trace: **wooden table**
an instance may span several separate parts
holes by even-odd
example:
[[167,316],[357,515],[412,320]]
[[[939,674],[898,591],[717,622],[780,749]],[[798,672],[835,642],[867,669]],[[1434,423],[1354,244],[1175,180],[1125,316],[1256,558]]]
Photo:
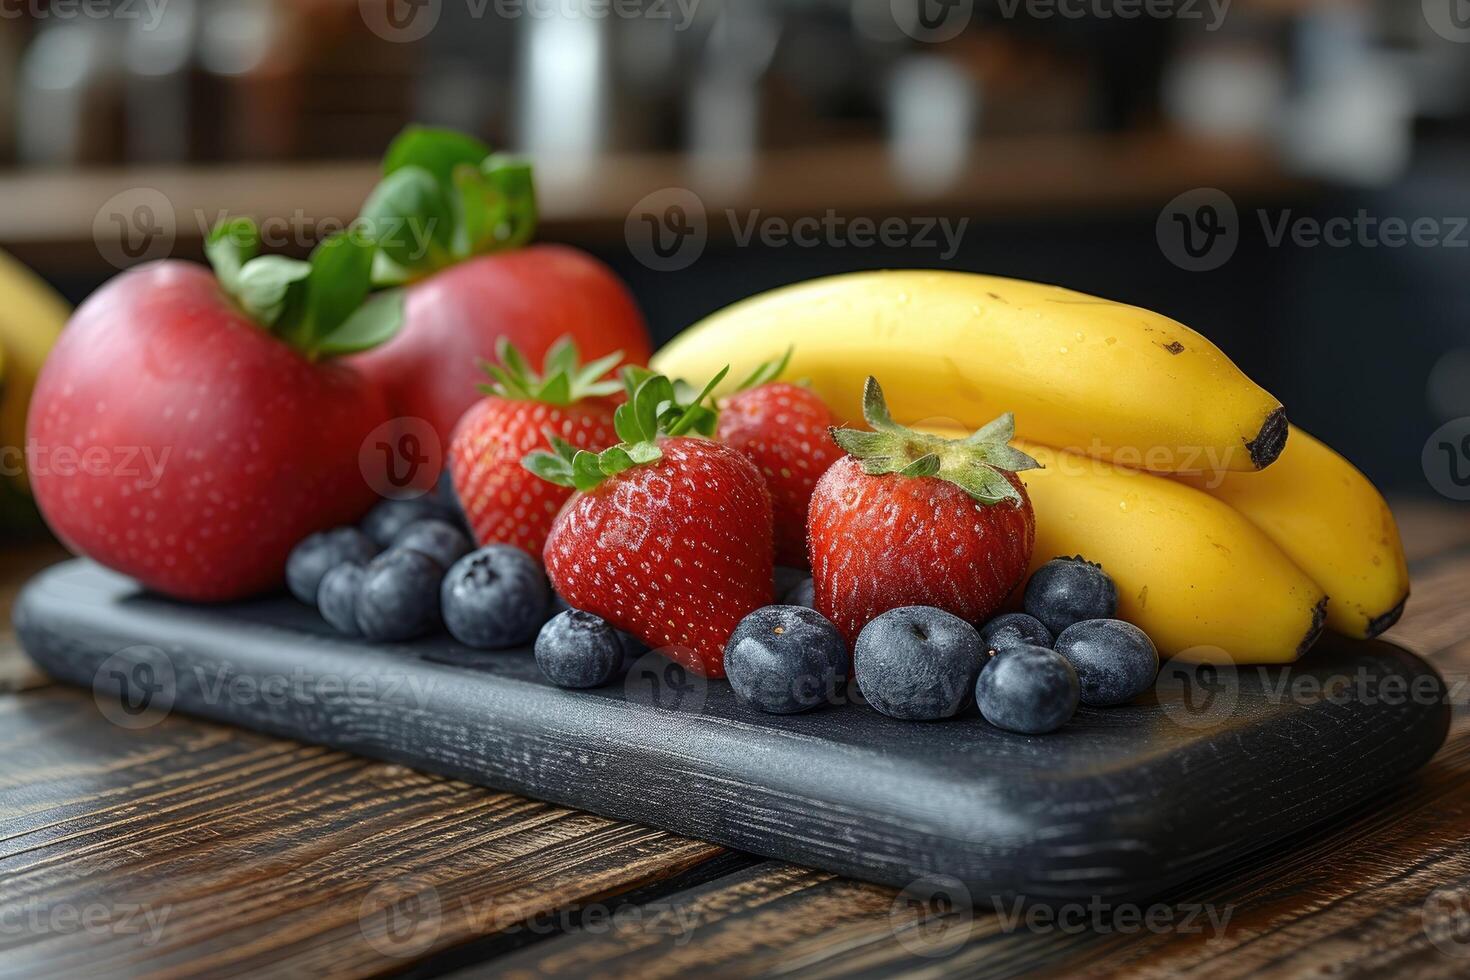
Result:
[[[1434,659],[1450,685],[1458,712],[1448,743],[1426,769],[1376,803],[1232,866],[1142,909],[1078,909],[1055,921],[1017,919],[1013,908],[954,909],[944,902],[726,851],[717,846],[331,751],[173,715],[148,728],[130,731],[105,721],[88,693],[51,684],[27,667],[8,636],[0,642],[0,976],[370,975],[396,973],[480,976],[838,976],[1185,975],[1268,978],[1317,974],[1470,976],[1470,727],[1463,713],[1470,674],[1470,512],[1405,503],[1398,512],[1415,573],[1414,598],[1392,638]],[[0,608],[28,573],[61,556],[52,546],[9,552],[0,564]]]

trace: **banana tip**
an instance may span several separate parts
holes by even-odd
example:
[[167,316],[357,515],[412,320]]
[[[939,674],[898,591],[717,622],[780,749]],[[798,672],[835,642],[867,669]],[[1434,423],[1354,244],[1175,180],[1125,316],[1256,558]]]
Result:
[[1408,597],[1407,593],[1393,608],[1381,615],[1373,618],[1369,622],[1367,628],[1367,638],[1374,638],[1385,632],[1397,622],[1403,614]]
[[1267,416],[1254,439],[1246,442],[1246,447],[1253,465],[1258,469],[1262,469],[1277,459],[1285,447],[1289,431],[1288,421],[1284,409],[1278,407]]

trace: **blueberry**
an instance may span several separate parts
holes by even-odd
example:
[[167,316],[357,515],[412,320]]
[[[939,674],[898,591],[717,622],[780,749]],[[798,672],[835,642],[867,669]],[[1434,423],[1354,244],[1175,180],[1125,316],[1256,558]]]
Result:
[[333,567],[322,578],[317,597],[318,608],[324,620],[338,632],[348,636],[362,635],[356,620],[356,605],[361,593],[365,570],[363,564],[356,562],[345,562]]
[[1117,593],[1114,583],[1101,567],[1078,556],[1073,558],[1057,558],[1047,562],[1032,575],[1025,589],[1024,598],[1025,611],[1046,626],[1054,637],[1068,627],[1083,620],[1112,618],[1117,612]]
[[774,570],[774,589],[773,594],[778,600],[787,595],[804,580],[811,575],[807,570],[777,565]]
[[1152,687],[1159,669],[1159,656],[1153,643],[1141,629],[1127,622],[1111,619],[1085,620],[1070,626],[1057,638],[1056,649],[1073,667],[1078,677],[1082,704],[1101,707],[1119,705],[1132,700]]
[[469,646],[484,649],[498,649],[523,645],[531,641],[546,619],[549,588],[540,566],[521,549],[508,545],[491,545],[459,558],[444,578],[441,590],[441,606],[445,624],[452,637]]
[[454,517],[432,494],[408,499],[386,499],[375,506],[362,521],[362,530],[381,548],[387,548],[391,546],[395,537],[408,525],[418,520],[433,519],[453,521]]
[[1032,645],[1050,648],[1053,644],[1053,637],[1046,627],[1034,617],[1023,613],[1006,613],[992,619],[980,628],[982,639],[989,650],[998,650],[1015,645]]
[[932,607],[912,606],[891,610],[876,617],[862,629],[855,646],[855,673],[859,688],[870,705],[887,716],[911,720],[932,720],[954,716],[968,706],[986,652],[976,628],[949,612]]
[[445,569],[425,553],[405,548],[395,548],[377,557],[366,567],[356,607],[356,619],[359,630],[367,639],[375,641],[404,641],[422,636],[432,631],[439,621],[439,592]]
[[976,700],[982,715],[989,723],[1003,730],[1026,734],[1041,734],[1057,730],[1072,717],[1078,705],[1079,685],[1077,674],[1067,660],[1055,651],[1037,646],[1020,645],[1004,648],[994,655],[981,673],[975,689]]
[[315,605],[322,577],[334,566],[349,561],[366,562],[372,559],[378,550],[367,536],[354,527],[341,527],[310,535],[297,544],[289,556],[286,567],[286,579],[289,590],[299,601]]
[[724,657],[725,670],[736,694],[744,701],[767,713],[788,714],[806,711],[832,699],[845,680],[849,658],[844,640],[833,624],[810,607],[775,605],[755,610],[742,619],[727,642]]
[[815,609],[814,590],[814,582],[812,578],[808,577],[796,584],[785,596],[783,600],[786,605],[799,606]]
[[392,547],[412,549],[427,554],[445,568],[449,568],[474,548],[471,541],[456,525],[441,519],[423,519],[408,524],[394,537]]
[[535,659],[540,670],[552,683],[564,688],[589,688],[603,685],[619,676],[625,668],[625,647],[622,635],[604,620],[594,614],[578,610],[569,610],[556,615],[542,627],[535,643]]

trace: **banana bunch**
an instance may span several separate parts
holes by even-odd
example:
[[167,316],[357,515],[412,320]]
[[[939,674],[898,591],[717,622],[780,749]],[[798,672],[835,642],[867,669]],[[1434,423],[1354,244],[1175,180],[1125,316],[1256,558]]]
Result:
[[0,253],[0,526],[13,527],[35,520],[24,465],[26,413],[39,369],[71,313],[67,304],[40,278],[7,254]]
[[895,419],[942,436],[965,434],[1004,411],[1014,411],[1024,448],[1046,467],[1022,474],[1036,514],[1035,564],[1077,553],[1102,564],[1119,586],[1120,616],[1148,631],[1163,654],[1202,662],[1269,663],[1293,661],[1309,648],[1324,627],[1355,637],[1377,636],[1397,619],[1408,593],[1408,575],[1392,515],[1371,482],[1328,447],[1289,425],[1280,403],[1243,374],[1219,349],[1193,330],[1157,313],[1050,286],[955,271],[863,272],[811,281],[747,299],[689,328],[655,356],[652,367],[672,377],[707,377],[730,363],[729,379],[745,377],[757,365],[796,345],[782,377],[805,379],[844,421],[858,420],[864,377],[880,378]]

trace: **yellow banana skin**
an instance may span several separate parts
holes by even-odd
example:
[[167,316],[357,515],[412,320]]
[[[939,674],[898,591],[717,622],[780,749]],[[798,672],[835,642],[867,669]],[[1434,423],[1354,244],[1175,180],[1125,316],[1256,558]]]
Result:
[[903,422],[945,418],[974,429],[1004,411],[1014,411],[1023,438],[1158,472],[1252,471],[1270,463],[1280,451],[1287,424],[1279,401],[1249,380],[1221,351],[1196,332],[1160,314],[1056,287],[990,276],[950,271],[884,271],[856,273],[809,281],[743,300],[688,329],[653,357],[652,368],[669,376],[702,381],[729,363],[726,392],[758,365],[796,345],[784,378],[806,378],[841,420],[859,421],[864,377],[878,374],[895,418]]
[[[1035,511],[1036,540],[1031,570],[1055,557],[1079,555],[1102,565],[1115,581],[1119,595],[1119,617],[1140,627],[1153,639],[1162,656],[1186,661],[1225,664],[1289,663],[1303,654],[1322,632],[1326,594],[1260,530],[1220,500],[1179,482],[1027,442],[1020,446],[1046,467],[1020,473]],[[928,429],[947,438],[964,437],[959,429]]]
[[1272,466],[1261,473],[1182,477],[1184,481],[1225,502],[1258,527],[1329,595],[1326,624],[1332,631],[1359,638],[1372,638],[1389,628],[1399,618],[1410,590],[1409,577],[1396,523],[1385,501],[1372,484],[1344,458],[1307,433],[1292,427],[1284,452]]
[[[4,463],[8,473],[23,451],[26,413],[35,381],[42,364],[70,315],[70,307],[44,281],[7,254],[0,252],[0,345],[3,349],[3,386],[0,390],[0,450],[5,453]],[[28,491],[24,472],[9,476],[14,489]]]

